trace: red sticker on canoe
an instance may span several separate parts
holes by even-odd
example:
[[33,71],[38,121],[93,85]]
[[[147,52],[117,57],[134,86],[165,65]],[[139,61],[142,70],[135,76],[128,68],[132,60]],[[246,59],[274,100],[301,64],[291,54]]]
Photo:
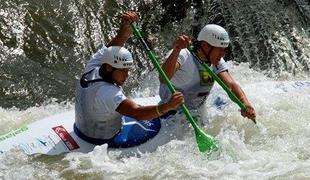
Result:
[[51,128],[55,131],[55,132],[62,140],[69,150],[71,151],[79,148],[79,146],[72,137],[62,125],[59,126]]

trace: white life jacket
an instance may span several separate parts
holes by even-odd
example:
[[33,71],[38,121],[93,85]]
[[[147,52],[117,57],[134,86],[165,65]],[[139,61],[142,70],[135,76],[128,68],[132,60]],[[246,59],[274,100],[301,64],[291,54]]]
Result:
[[[191,84],[185,87],[179,84],[180,82],[180,78],[177,82],[173,77],[171,80],[177,91],[178,91],[183,93],[186,106],[191,109],[198,109],[204,103],[208,96],[214,84],[214,80],[213,79],[196,59],[195,59],[187,49],[180,52],[186,55],[186,61],[193,61],[192,65],[180,70],[176,71],[174,76],[183,77],[182,81],[185,82],[190,81],[194,81],[186,84]],[[165,84],[161,84],[159,92],[162,102],[167,102],[171,96],[171,93],[168,88]],[[213,67],[213,71],[218,74],[219,73],[227,70],[226,64],[223,58],[221,60],[218,67]],[[193,76],[196,78],[188,78]],[[191,62],[186,62],[189,63]]]
[[122,115],[115,110],[122,101],[127,98],[123,93],[121,88],[113,84],[102,81],[102,79],[99,74],[99,67],[97,67],[92,70],[84,74],[81,79],[87,81],[87,86],[82,87],[81,83],[77,83],[76,89],[75,108],[75,119],[76,127],[85,135],[92,138],[103,139],[110,139],[120,131],[121,127],[121,119]]

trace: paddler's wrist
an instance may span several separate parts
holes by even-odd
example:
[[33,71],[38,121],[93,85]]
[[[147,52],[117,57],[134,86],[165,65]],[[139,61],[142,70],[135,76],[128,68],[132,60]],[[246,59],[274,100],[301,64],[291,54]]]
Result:
[[240,100],[243,104],[248,105],[250,104],[246,97],[244,96],[239,97]]
[[170,109],[167,103],[165,103],[163,104],[157,105],[157,108],[156,109],[158,114],[162,115],[163,114],[164,114],[170,110]]
[[175,52],[179,53],[182,49],[182,45],[181,45],[177,43],[175,43],[173,47],[173,52]]
[[178,46],[174,46],[172,54],[173,53],[178,53],[183,49]]

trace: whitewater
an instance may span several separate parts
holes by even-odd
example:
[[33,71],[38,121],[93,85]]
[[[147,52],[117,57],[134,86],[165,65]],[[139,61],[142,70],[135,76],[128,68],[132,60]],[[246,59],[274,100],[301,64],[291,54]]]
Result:
[[[218,141],[220,150],[209,155],[199,152],[192,128],[184,117],[179,117],[180,127],[167,142],[164,136],[157,136],[157,145],[145,144],[149,151],[113,149],[107,149],[106,145],[98,146],[91,152],[85,154],[76,152],[54,156],[40,155],[28,155],[16,150],[0,153],[0,179],[10,180],[39,179],[245,179],[310,179],[310,105],[310,29],[309,2],[305,0],[282,1],[270,0],[247,1],[241,0],[224,0],[218,1],[206,0],[178,3],[171,1],[152,0],[142,1],[110,0],[104,1],[92,0],[44,1],[46,0],[8,1],[0,0],[0,136],[11,131],[53,115],[74,110],[74,86],[90,56],[114,35],[117,29],[120,13],[128,8],[139,11],[141,19],[139,23],[144,36],[160,60],[171,47],[177,36],[183,33],[193,36],[207,23],[215,23],[226,27],[231,36],[232,41],[225,58],[229,66],[229,71],[245,92],[255,108],[257,115],[257,126],[250,120],[243,118],[237,105],[229,100],[224,91],[217,84],[202,109],[201,120],[202,129]],[[158,74],[149,61],[137,41],[131,38],[126,45],[133,54],[136,64],[124,88],[130,98],[154,96],[158,94]],[[219,95],[223,101],[223,107],[219,109],[212,104]],[[289,81],[295,83],[287,89],[284,84]]]
[[[198,150],[193,132],[190,126],[182,129],[181,136],[166,143],[149,152],[144,152],[124,155],[121,150],[108,150],[106,145],[98,146],[91,152],[86,154],[80,153],[71,153],[57,156],[35,155],[27,155],[17,151],[11,151],[1,155],[0,177],[4,179],[114,179],[173,179],[177,178],[186,179],[306,179],[310,177],[309,169],[310,165],[310,134],[308,130],[310,126],[309,122],[310,112],[306,105],[310,102],[310,84],[304,84],[303,86],[284,90],[274,87],[275,81],[269,79],[262,74],[251,70],[247,64],[234,65],[230,63],[231,72],[243,88],[256,109],[258,125],[254,125],[250,120],[242,118],[236,104],[231,103],[222,91],[222,96],[226,104],[222,111],[206,103],[204,117],[205,125],[203,129],[218,140],[220,146],[220,150],[208,156]],[[71,110],[75,104],[50,102],[45,105],[29,108],[25,110],[18,110],[14,108],[6,109],[1,108],[1,134],[51,115]],[[154,84],[149,82],[156,82],[157,75],[155,72],[145,81],[143,90],[134,93],[136,97],[147,96],[156,92],[154,87],[158,87],[158,83]],[[215,91],[207,101],[212,102],[216,96]],[[220,90],[220,86],[214,89]]]

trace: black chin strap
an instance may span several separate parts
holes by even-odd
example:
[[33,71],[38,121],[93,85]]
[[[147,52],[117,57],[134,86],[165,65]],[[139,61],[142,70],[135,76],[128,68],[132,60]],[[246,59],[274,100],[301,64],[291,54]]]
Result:
[[208,62],[209,60],[210,62],[210,57],[211,53],[214,48],[213,46],[209,45],[210,47],[207,53],[204,49],[203,50],[201,43],[203,42],[199,41],[194,41],[193,43],[194,47],[193,49],[196,54],[197,54],[199,49],[203,52],[204,55]]
[[82,88],[84,88],[88,87],[88,84],[91,83],[102,81],[103,81],[105,80],[101,79],[88,80],[86,76],[94,71],[94,69],[82,75],[81,79],[80,80],[80,84]]
[[112,66],[112,71],[109,72],[108,73],[102,65],[99,70],[99,75],[102,77],[103,81],[114,84],[115,83],[112,78],[112,76],[113,72],[117,69],[113,67]]
[[208,51],[207,53],[200,45],[200,48],[202,51],[204,55],[211,64],[210,59],[210,57],[211,53],[214,48],[215,47],[211,46],[210,47]]
[[98,82],[102,81],[114,84],[114,81],[112,79],[112,73],[117,69],[113,67],[112,66],[112,71],[110,72],[104,72],[104,68],[102,65],[99,70],[99,74],[101,77],[101,78],[90,80],[88,80],[86,76],[94,71],[94,69],[82,75],[81,79],[80,80],[80,84],[82,88],[84,88],[88,87],[88,84],[91,83]]

